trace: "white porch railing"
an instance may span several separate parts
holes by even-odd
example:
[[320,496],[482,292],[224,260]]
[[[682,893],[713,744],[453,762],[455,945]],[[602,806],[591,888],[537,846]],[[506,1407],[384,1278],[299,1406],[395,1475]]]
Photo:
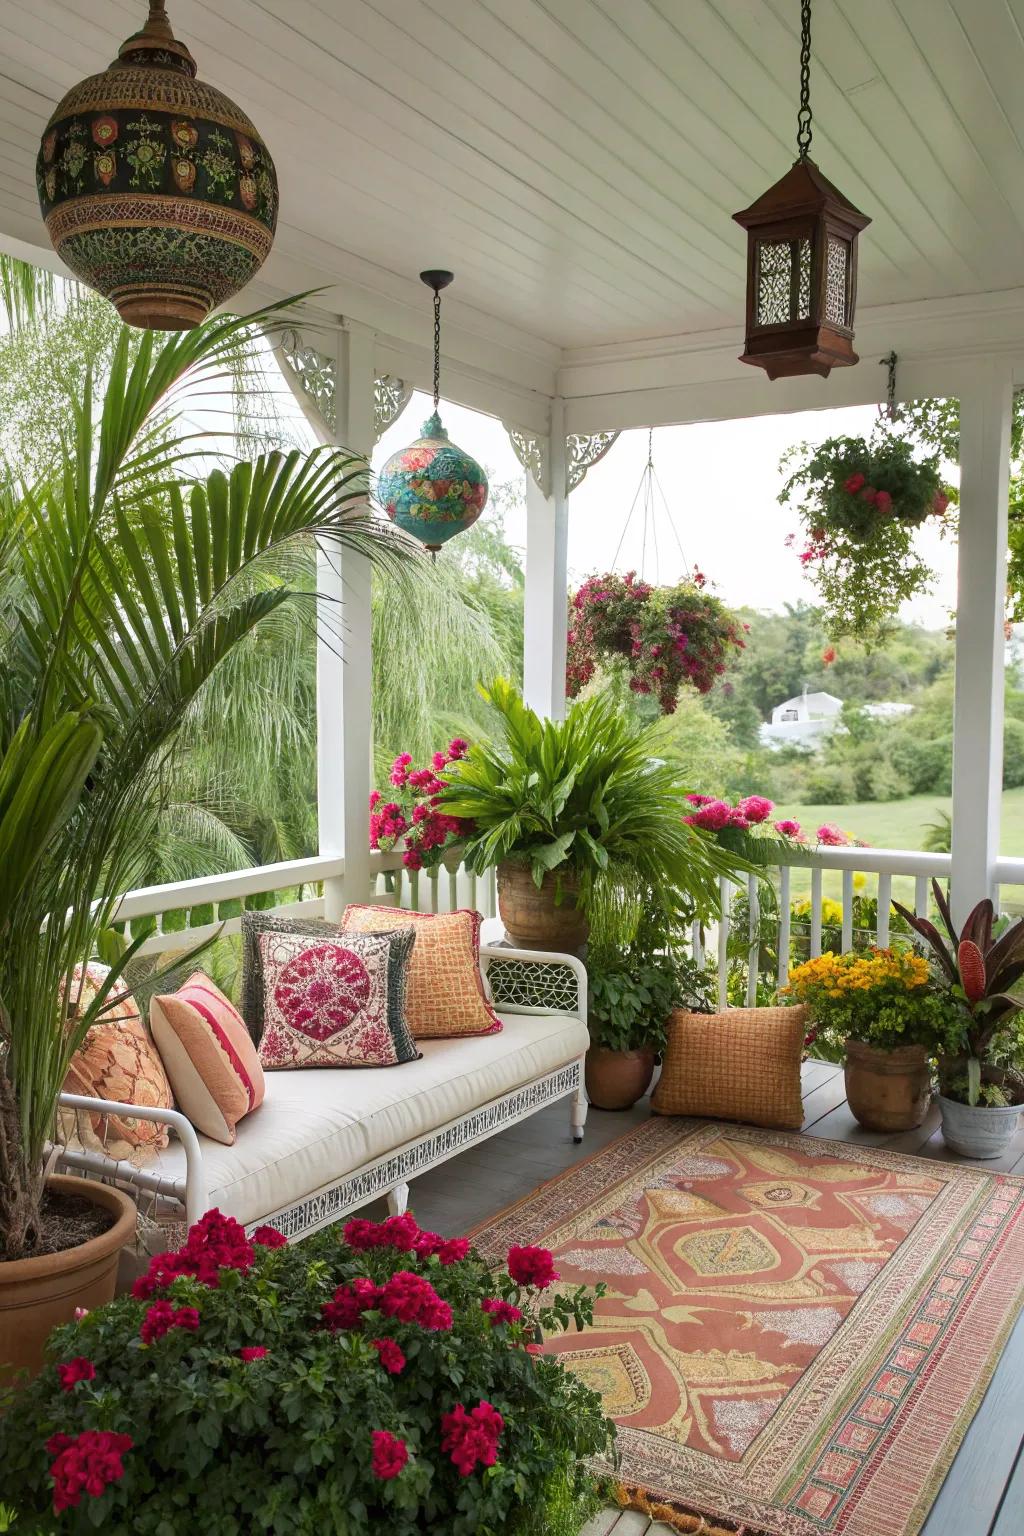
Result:
[[[846,950],[856,941],[887,946],[893,932],[892,896],[924,915],[929,909],[931,878],[949,879],[951,855],[870,848],[847,847],[816,850],[799,865],[770,868],[771,890],[754,875],[742,887],[721,881],[722,920],[702,932],[695,923],[690,943],[698,961],[714,955],[720,1007],[743,1000],[750,1007],[787,981],[792,950],[804,957],[817,956],[827,944]],[[331,883],[340,883],[345,868],[342,857],[321,856],[136,890],[125,896],[116,917],[129,937],[144,923],[154,929],[139,951],[148,956],[190,948],[218,934],[237,934],[246,902],[282,916],[323,916]],[[452,860],[435,871],[411,872],[403,867],[399,853],[372,854],[370,901],[436,913],[466,907],[480,911],[485,918],[498,915],[494,871],[477,878]],[[1002,910],[1024,911],[1024,859],[1002,857],[996,866]]]

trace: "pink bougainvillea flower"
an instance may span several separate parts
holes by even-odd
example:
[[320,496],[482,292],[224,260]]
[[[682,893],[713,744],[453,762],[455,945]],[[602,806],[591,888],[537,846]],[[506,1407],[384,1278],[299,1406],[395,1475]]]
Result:
[[258,1345],[253,1346],[245,1346],[239,1349],[238,1354],[240,1359],[244,1362],[248,1363],[264,1358],[270,1353],[266,1346]]
[[349,1331],[361,1328],[363,1324],[363,1314],[367,1311],[376,1310],[380,1304],[381,1289],[367,1277],[358,1277],[348,1283],[339,1285],[336,1289],[332,1301],[321,1304],[322,1326],[331,1332]]
[[66,1363],[58,1364],[56,1368],[64,1392],[70,1392],[78,1382],[93,1380],[96,1375],[95,1367],[92,1361],[83,1356],[79,1356]]
[[850,837],[833,823],[825,823],[818,827],[816,836],[819,843],[826,846],[850,846]]
[[823,650],[821,659],[825,666],[830,666],[836,661],[837,653],[835,647],[830,645]]
[[371,1341],[371,1346],[377,1352],[380,1363],[384,1370],[390,1374],[400,1374],[406,1365],[406,1358],[402,1350],[394,1340],[386,1338],[379,1338]]
[[507,1259],[508,1272],[517,1285],[544,1290],[560,1277],[554,1269],[552,1255],[549,1250],[534,1246],[523,1246],[515,1245],[509,1248]]
[[442,1449],[448,1453],[453,1464],[462,1477],[470,1476],[478,1464],[486,1467],[493,1466],[497,1459],[498,1444],[504,1425],[503,1417],[489,1402],[482,1400],[471,1412],[467,1412],[463,1404],[459,1403],[441,1418]]
[[426,1278],[409,1271],[396,1271],[380,1290],[377,1305],[382,1314],[405,1323],[413,1323],[430,1331],[451,1331],[453,1319],[450,1305],[441,1298]]
[[83,1493],[92,1498],[100,1498],[106,1487],[124,1476],[123,1455],[134,1445],[131,1436],[108,1431],[86,1430],[74,1438],[56,1434],[46,1444],[47,1451],[56,1457],[48,1470],[53,1483],[53,1509],[58,1514],[65,1509],[79,1507]]
[[783,836],[795,839],[801,837],[801,830],[800,823],[793,819],[785,819],[774,822],[774,829]]
[[696,811],[693,816],[686,818],[689,823],[705,830],[716,831],[727,825],[733,813],[733,808],[721,800],[711,800]]
[[892,499],[891,494],[883,490],[878,490],[875,496],[875,505],[878,512],[883,515],[888,515],[892,509]]
[[485,1298],[480,1302],[481,1309],[490,1319],[492,1326],[517,1322],[522,1320],[523,1315],[520,1309],[508,1302],[499,1298]]
[[688,793],[686,799],[692,804],[699,807],[712,803],[714,797],[695,793]]
[[774,802],[763,796],[754,794],[746,797],[738,802],[736,809],[751,824],[760,824],[766,820],[774,808]]
[[252,1242],[257,1245],[272,1249],[287,1246],[287,1237],[277,1229],[268,1225],[261,1225],[255,1229],[252,1235]]
[[375,1430],[372,1434],[372,1458],[371,1465],[374,1476],[382,1480],[389,1480],[398,1476],[407,1463],[409,1454],[406,1442],[387,1431]]
[[858,472],[850,476],[844,483],[844,490],[851,494],[856,494],[865,484],[865,477],[862,473]]
[[255,1250],[238,1221],[214,1209],[207,1212],[189,1231],[183,1248],[154,1256],[145,1275],[138,1277],[132,1288],[132,1294],[138,1299],[147,1299],[160,1289],[166,1288],[177,1276],[188,1275],[213,1288],[218,1287],[221,1269],[233,1268],[245,1274],[255,1261]]
[[155,1302],[148,1308],[139,1330],[139,1336],[144,1344],[150,1345],[175,1329],[198,1331],[200,1320],[199,1313],[195,1308],[188,1306],[177,1307],[170,1301],[163,1299]]

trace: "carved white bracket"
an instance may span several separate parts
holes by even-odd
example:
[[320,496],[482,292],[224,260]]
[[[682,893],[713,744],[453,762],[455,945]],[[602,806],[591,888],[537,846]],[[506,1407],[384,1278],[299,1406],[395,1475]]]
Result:
[[401,379],[390,375],[384,375],[375,378],[375,442],[379,441],[383,434],[400,416],[409,402],[414,388]]
[[335,359],[312,346],[307,345],[300,331],[290,327],[282,332],[277,347],[278,354],[299,386],[307,403],[315,412],[329,435],[333,437],[337,426],[337,369]]
[[547,437],[532,433],[506,420],[503,425],[509,437],[513,449],[519,462],[533,478],[543,495],[550,496],[550,479],[549,446]]
[[566,461],[567,495],[581,483],[589,469],[607,454],[619,435],[618,431],[596,433],[591,435],[571,434],[566,438]]

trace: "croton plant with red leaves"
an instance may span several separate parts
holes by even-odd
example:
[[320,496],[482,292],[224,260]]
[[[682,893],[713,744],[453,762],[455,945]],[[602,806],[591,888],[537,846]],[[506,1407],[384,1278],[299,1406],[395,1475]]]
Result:
[[487,1265],[467,1239],[422,1230],[410,1213],[378,1222],[358,1218],[293,1246],[268,1225],[249,1234],[233,1219],[213,1210],[192,1227],[182,1248],[156,1255],[131,1292],[53,1332],[48,1363],[33,1383],[0,1394],[0,1464],[17,1531],[104,1532],[111,1536],[162,1536],[170,1530],[236,1536],[239,1531],[388,1533],[395,1536],[472,1536],[485,1529],[522,1536],[547,1527],[547,1505],[579,1527],[589,1510],[592,1486],[582,1460],[610,1452],[614,1432],[595,1393],[536,1344],[539,1333],[589,1325],[597,1291],[563,1286],[547,1249],[513,1244],[504,1265]]
[[676,709],[680,688],[689,683],[701,694],[709,692],[743,651],[747,625],[741,624],[707,588],[705,575],[696,570],[691,578],[671,587],[657,587],[638,579],[635,572],[590,576],[570,598],[566,683],[569,697],[576,697],[602,664],[624,669],[632,692],[656,698],[664,714]]

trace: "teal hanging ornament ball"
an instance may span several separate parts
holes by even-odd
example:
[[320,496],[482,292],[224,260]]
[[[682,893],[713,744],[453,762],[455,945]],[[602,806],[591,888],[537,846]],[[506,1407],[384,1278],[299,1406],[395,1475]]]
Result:
[[419,539],[433,555],[452,537],[467,530],[477,521],[488,499],[488,481],[477,460],[451,442],[436,410],[423,425],[419,439],[389,458],[377,481],[378,498],[389,518],[401,529]]

